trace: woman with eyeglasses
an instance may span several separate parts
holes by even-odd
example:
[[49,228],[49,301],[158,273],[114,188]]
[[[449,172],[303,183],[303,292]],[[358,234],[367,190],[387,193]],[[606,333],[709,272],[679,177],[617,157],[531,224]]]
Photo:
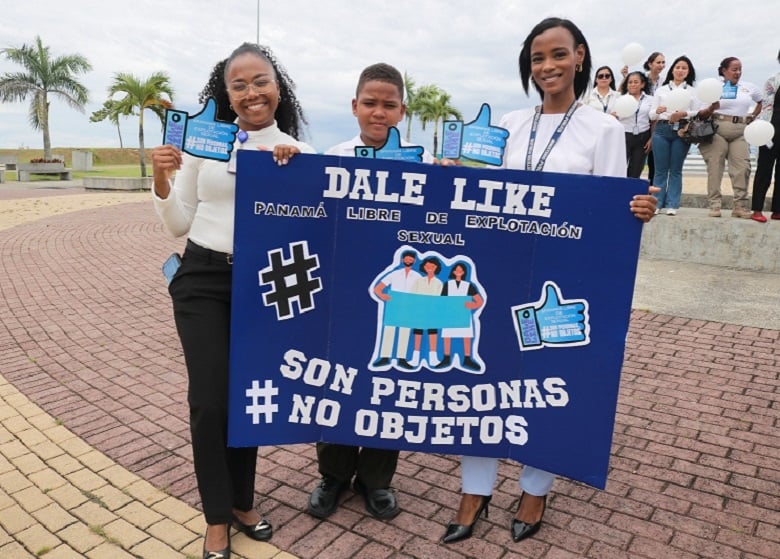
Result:
[[596,70],[595,79],[588,99],[587,104],[606,114],[611,114],[614,103],[618,96],[616,89],[616,83],[611,69],[607,66],[601,66]]
[[[254,507],[254,488],[257,448],[228,448],[227,441],[228,370],[235,189],[235,148],[230,163],[185,155],[174,146],[164,145],[153,149],[154,206],[164,225],[175,236],[189,235],[181,265],[169,285],[176,325],[182,346],[189,380],[188,397],[194,468],[207,527],[203,548],[203,559],[227,559],[230,555],[230,524],[253,539],[264,541],[272,536],[272,526]],[[294,92],[294,84],[267,47],[245,42],[226,59],[215,66],[199,99],[203,105],[210,97],[215,99],[217,120],[236,122],[239,128],[238,139],[243,149],[272,149],[274,160],[283,165],[296,152],[316,153],[313,148],[297,139],[306,120]]]

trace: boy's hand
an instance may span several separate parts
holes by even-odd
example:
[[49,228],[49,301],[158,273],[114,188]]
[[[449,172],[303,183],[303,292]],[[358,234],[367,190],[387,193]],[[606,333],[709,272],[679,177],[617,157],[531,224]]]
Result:
[[440,158],[442,159],[434,159],[433,165],[450,166],[461,166],[462,164],[461,159]]

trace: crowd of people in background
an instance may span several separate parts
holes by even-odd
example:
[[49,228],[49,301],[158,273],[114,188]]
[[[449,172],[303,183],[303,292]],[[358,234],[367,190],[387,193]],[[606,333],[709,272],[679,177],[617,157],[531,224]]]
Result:
[[[777,99],[780,73],[768,78],[762,89],[750,82],[742,80],[742,63],[737,57],[724,57],[716,71],[723,85],[721,98],[713,103],[701,102],[696,93],[696,71],[693,63],[685,54],[674,59],[664,76],[667,61],[661,52],[653,52],[643,64],[644,71],[630,71],[626,65],[621,69],[622,81],[617,86],[614,74],[608,65],[599,67],[586,102],[590,107],[617,117],[626,131],[626,176],[640,178],[646,165],[648,169],[647,180],[659,188],[657,212],[671,217],[677,214],[681,200],[683,167],[692,145],[678,133],[693,119],[708,119],[713,121],[717,129],[713,137],[697,145],[707,170],[707,195],[710,217],[721,217],[722,203],[721,184],[724,170],[728,170],[733,192],[732,217],[748,218],[761,223],[768,222],[763,212],[774,169],[775,184],[780,176],[778,162],[777,129],[780,118],[773,110]],[[758,118],[772,123],[776,134],[767,145],[758,147],[758,161],[754,180],[752,200],[748,208],[748,191],[751,168],[750,147],[744,136],[745,127]],[[631,95],[636,101],[636,110],[630,115],[618,115],[614,109],[616,100],[622,95]],[[667,101],[679,89],[687,90],[690,98],[689,106],[670,111]],[[780,197],[772,197],[771,219],[780,221]]]

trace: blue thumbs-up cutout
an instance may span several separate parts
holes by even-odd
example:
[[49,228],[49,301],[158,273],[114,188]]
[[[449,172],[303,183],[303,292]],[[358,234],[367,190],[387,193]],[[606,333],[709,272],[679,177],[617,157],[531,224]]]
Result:
[[517,306],[512,308],[515,326],[521,350],[539,349],[543,347],[565,347],[586,345],[590,343],[589,335],[590,331],[588,308],[588,302],[583,299],[567,300],[563,298],[559,287],[555,282],[547,281],[544,285],[541,299],[533,304]]
[[203,110],[195,115],[189,116],[185,111],[171,110],[166,110],[164,138],[163,143],[173,145],[185,152],[196,157],[225,161],[229,161],[239,127],[235,124],[216,120],[216,103],[213,98],[209,98]]
[[464,125],[461,121],[445,121],[443,133],[443,157],[454,159],[461,157],[491,165],[501,165],[506,144],[509,133],[507,129],[490,125],[491,115],[491,109],[487,103],[483,103],[475,120]]
[[396,127],[389,127],[388,134],[385,144],[378,149],[368,146],[361,146],[355,147],[355,153],[356,157],[397,160],[399,161],[422,162],[424,149],[422,146],[410,145],[405,146],[401,144],[400,133]]

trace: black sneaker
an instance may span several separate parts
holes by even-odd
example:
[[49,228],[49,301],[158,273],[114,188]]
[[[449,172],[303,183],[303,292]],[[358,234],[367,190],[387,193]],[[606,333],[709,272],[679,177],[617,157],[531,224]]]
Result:
[[469,356],[465,356],[462,365],[466,368],[471,370],[478,371],[481,369],[481,365],[475,361]]
[[311,494],[309,499],[307,512],[312,516],[323,519],[331,515],[337,509],[339,497],[349,486],[349,481],[341,482],[335,479],[325,476]]
[[401,358],[400,357],[397,361],[397,366],[402,369],[405,370],[411,371],[415,369],[416,368],[405,359]]

